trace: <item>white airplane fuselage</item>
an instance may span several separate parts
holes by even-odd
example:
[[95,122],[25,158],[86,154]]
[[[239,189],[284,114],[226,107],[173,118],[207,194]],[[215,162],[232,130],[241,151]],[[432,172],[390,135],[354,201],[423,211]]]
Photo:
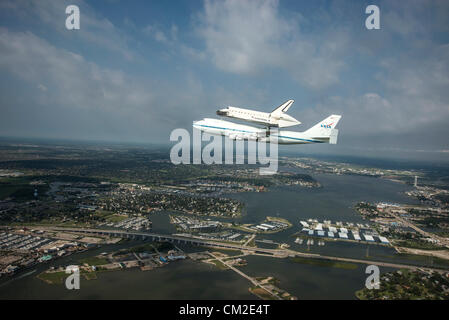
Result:
[[283,144],[298,144],[321,143],[328,143],[335,144],[338,132],[339,130],[327,128],[328,132],[332,132],[333,138],[331,138],[331,133],[327,134],[318,134],[316,130],[312,132],[308,130],[304,132],[300,132],[281,130],[272,130],[271,132],[267,129],[244,125],[222,120],[207,118],[193,123],[193,127],[206,133],[225,136],[233,140],[249,140]]

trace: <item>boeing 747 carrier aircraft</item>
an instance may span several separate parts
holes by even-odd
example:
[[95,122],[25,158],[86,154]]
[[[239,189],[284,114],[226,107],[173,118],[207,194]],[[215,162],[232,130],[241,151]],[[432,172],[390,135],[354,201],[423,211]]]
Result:
[[270,130],[270,127],[262,128],[234,123],[232,122],[216,119],[206,118],[202,120],[193,122],[193,127],[207,133],[217,135],[222,135],[234,140],[250,140],[282,144],[297,144],[324,143],[337,144],[338,131],[335,127],[341,118],[341,115],[332,115],[330,116],[304,132],[299,132],[283,130]]

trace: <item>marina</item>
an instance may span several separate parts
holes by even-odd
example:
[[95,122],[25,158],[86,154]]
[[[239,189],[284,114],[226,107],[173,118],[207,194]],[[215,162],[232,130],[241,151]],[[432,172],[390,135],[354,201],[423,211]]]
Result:
[[389,245],[390,241],[385,237],[381,236],[372,228],[367,224],[347,222],[346,223],[340,222],[332,223],[331,220],[325,220],[321,223],[316,219],[308,219],[307,221],[303,220],[300,221],[301,228],[300,234],[310,237],[315,237],[326,238],[330,240],[347,240],[361,242]]

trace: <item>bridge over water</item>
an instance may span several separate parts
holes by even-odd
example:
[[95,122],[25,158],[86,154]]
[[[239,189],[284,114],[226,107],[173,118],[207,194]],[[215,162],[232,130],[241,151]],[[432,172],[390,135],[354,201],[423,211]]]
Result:
[[447,268],[424,267],[422,266],[401,264],[381,261],[375,261],[364,259],[359,259],[347,258],[300,252],[289,249],[272,249],[246,246],[242,245],[199,239],[177,235],[165,235],[147,232],[134,232],[119,230],[96,229],[49,227],[44,227],[44,229],[55,231],[80,233],[96,235],[105,235],[113,237],[117,237],[153,241],[164,241],[182,244],[189,244],[201,246],[222,248],[227,249],[238,250],[249,253],[263,255],[268,255],[279,258],[294,257],[296,256],[308,258],[328,260],[381,266],[395,268],[403,268],[415,270],[420,269],[439,272],[448,272]]
[[259,253],[280,256],[286,256],[286,251],[281,249],[270,249],[246,246],[242,245],[199,239],[190,237],[186,237],[178,235],[166,235],[147,232],[136,232],[120,230],[98,229],[73,228],[59,227],[48,227],[44,229],[55,231],[80,233],[94,235],[104,235],[114,237],[118,237],[138,240],[159,241],[159,242],[163,241],[184,244],[188,244],[202,246],[215,247],[229,249],[249,251],[255,253]]

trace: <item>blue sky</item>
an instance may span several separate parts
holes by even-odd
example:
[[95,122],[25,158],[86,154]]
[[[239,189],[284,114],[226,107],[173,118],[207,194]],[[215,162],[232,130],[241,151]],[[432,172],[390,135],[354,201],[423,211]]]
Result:
[[[296,130],[303,130],[333,113],[342,113],[338,146],[298,146],[294,147],[309,152],[374,155],[395,153],[403,157],[420,157],[447,160],[449,155],[448,135],[449,101],[449,1],[295,1],[260,0],[256,1],[132,1],[60,1],[2,0],[0,4],[0,135],[5,136],[148,142],[169,142],[169,133],[176,128],[191,128],[191,121],[213,116],[218,107],[231,106],[254,107],[267,112],[290,98],[296,101],[289,113],[303,122]],[[65,27],[65,7],[70,4],[78,5],[81,12],[81,29],[69,31]],[[365,7],[370,4],[378,5],[381,12],[381,30],[365,29]]]

